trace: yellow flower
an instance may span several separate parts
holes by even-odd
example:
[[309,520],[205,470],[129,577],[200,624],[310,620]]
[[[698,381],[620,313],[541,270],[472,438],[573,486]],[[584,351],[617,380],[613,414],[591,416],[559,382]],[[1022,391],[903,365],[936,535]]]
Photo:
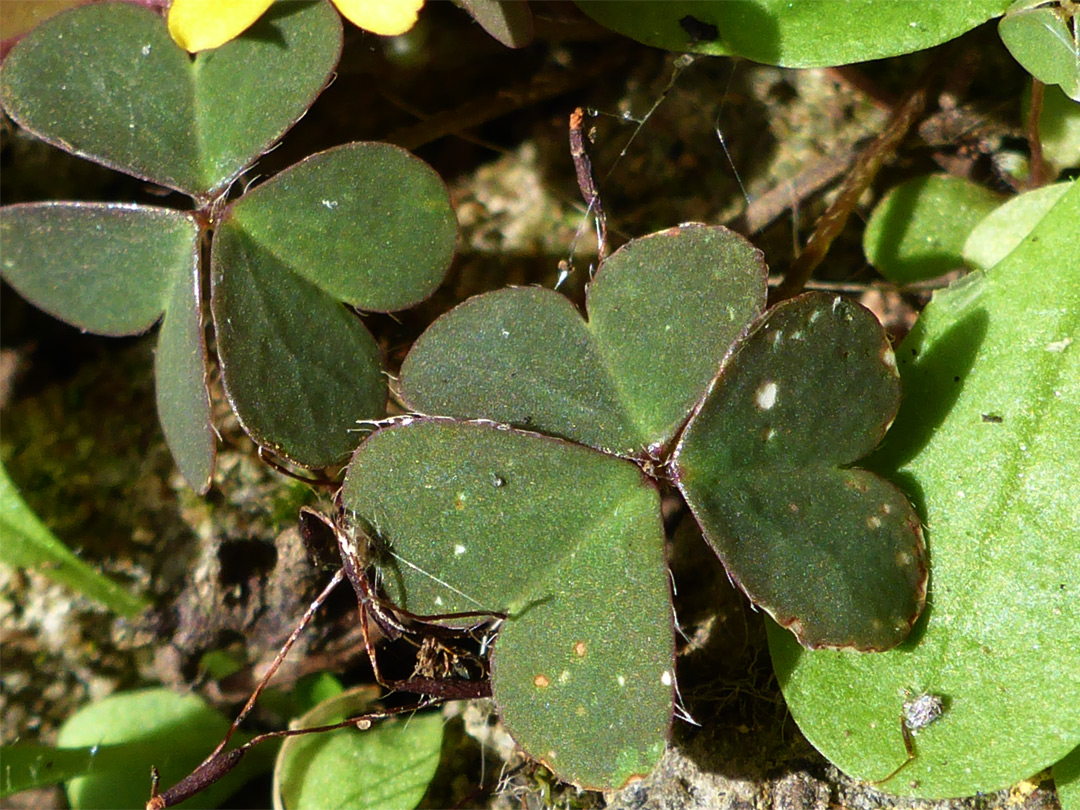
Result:
[[417,20],[419,11],[425,0],[332,0],[342,15],[352,23],[363,29],[379,35],[390,36],[402,34],[410,30]]
[[[237,37],[265,13],[274,0],[173,0],[168,15],[168,28],[171,36],[182,48],[192,53],[217,47]],[[345,18],[359,27],[376,34],[387,36],[397,35],[408,31],[416,21],[424,0],[333,0],[336,7]]]

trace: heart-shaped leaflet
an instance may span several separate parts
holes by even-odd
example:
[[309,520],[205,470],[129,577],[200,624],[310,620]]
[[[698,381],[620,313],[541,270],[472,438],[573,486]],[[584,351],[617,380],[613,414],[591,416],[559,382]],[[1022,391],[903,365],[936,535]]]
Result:
[[401,368],[401,396],[409,408],[424,414],[488,419],[559,436],[617,454],[640,456],[658,448],[675,434],[703,393],[726,351],[765,304],[766,274],[762,254],[740,236],[724,228],[689,224],[640,238],[624,245],[601,265],[587,292],[588,322],[563,295],[541,288],[511,288],[476,296],[435,321],[416,342]]
[[342,31],[338,16],[328,3],[279,3],[242,37],[192,58],[171,40],[161,15],[131,3],[94,3],[57,14],[30,32],[4,61],[0,92],[4,107],[19,124],[47,142],[110,167],[200,198],[224,188],[298,120],[325,86],[340,55]]
[[894,354],[876,318],[867,309],[834,295],[811,292],[772,308],[734,349],[680,439],[670,465],[678,485],[732,579],[760,606],[795,634],[805,646],[885,650],[905,639],[924,604],[927,574],[920,520],[901,491],[875,474],[849,466],[875,448],[899,409],[900,387]]
[[344,506],[384,545],[380,575],[389,597],[400,606],[421,614],[487,610],[508,614],[492,651],[492,694],[505,727],[529,755],[546,763],[559,778],[591,789],[616,789],[650,771],[663,753],[672,716],[674,665],[672,614],[658,491],[636,465],[573,443],[492,425],[440,419],[416,420],[374,432],[355,452],[343,489]]

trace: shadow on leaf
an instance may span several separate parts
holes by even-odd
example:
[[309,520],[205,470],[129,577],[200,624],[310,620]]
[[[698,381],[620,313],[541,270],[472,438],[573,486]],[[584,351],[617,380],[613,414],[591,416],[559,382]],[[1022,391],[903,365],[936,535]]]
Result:
[[[891,480],[911,495],[916,495],[909,483],[898,479],[897,472],[919,454],[948,415],[960,394],[987,332],[988,316],[982,308],[974,308],[926,346],[925,330],[917,326],[896,352],[903,385],[903,400],[897,417],[880,448],[860,465]],[[925,518],[925,505],[912,497],[913,503],[921,515]]]

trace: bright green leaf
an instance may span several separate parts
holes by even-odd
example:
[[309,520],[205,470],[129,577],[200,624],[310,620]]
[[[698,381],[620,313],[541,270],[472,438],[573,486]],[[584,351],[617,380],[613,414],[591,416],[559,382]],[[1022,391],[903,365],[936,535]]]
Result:
[[603,25],[646,44],[677,52],[693,51],[715,55],[737,54],[756,61],[788,67],[824,67],[884,58],[925,49],[954,38],[1004,11],[1010,0],[794,0],[610,0],[576,0],[584,12]]
[[967,237],[976,224],[1001,203],[1001,198],[986,188],[966,180],[945,175],[935,175],[910,180],[891,190],[873,210],[863,236],[864,250],[868,260],[889,280],[901,285],[933,278],[961,266],[963,262],[961,251]]
[[877,445],[898,408],[900,390],[894,357],[880,324],[866,309],[833,295],[811,292],[771,309],[724,362],[718,377],[681,438],[672,463],[677,484],[733,580],[756,602],[810,647],[851,647],[862,650],[882,650],[898,644],[908,633],[922,606],[926,575],[918,518],[900,490],[870,473],[849,467]]
[[962,251],[965,262],[976,269],[988,269],[999,263],[1011,252],[1022,244],[1023,240],[1070,188],[1071,183],[1061,183],[1032,190],[1015,197],[994,210],[976,225],[967,238]]
[[1033,76],[1048,85],[1060,85],[1062,90],[1073,99],[1080,101],[1080,42],[1052,6],[1041,6],[1006,14],[998,24],[999,35],[1015,59]]
[[925,523],[932,567],[927,609],[908,643],[877,657],[801,650],[787,634],[771,628],[770,643],[775,667],[790,710],[807,738],[844,772],[867,781],[884,777],[906,758],[898,718],[905,691],[938,695],[946,702],[943,716],[916,736],[916,757],[900,775],[880,788],[903,795],[937,799],[993,791],[1024,779],[1061,759],[1080,742],[1080,633],[1079,503],[1073,482],[1080,480],[1080,277],[1075,270],[1080,250],[1080,185],[1074,183],[1024,240],[993,269],[970,276],[935,296],[897,353],[904,385],[904,405],[874,464],[915,494]]
[[158,413],[171,451],[184,478],[200,494],[208,489],[214,463],[214,442],[205,377],[205,348],[198,273],[199,230],[191,214],[149,206],[94,203],[44,203],[7,206],[0,211],[3,277],[30,302],[58,318],[87,331],[114,336],[144,333],[165,313],[158,345],[155,374]]
[[1080,745],[1053,766],[1053,776],[1060,805],[1062,810],[1080,810]]
[[0,747],[0,799],[31,789],[46,787],[83,774],[103,760],[116,766],[117,761],[130,762],[131,750],[129,746],[106,746],[94,750],[89,747],[73,749],[58,749],[43,745],[25,744]]
[[225,187],[274,143],[303,114],[324,87],[341,51],[341,28],[338,16],[327,3],[279,3],[241,38],[191,59],[169,36],[164,20],[150,9],[124,2],[85,5],[51,18],[20,41],[5,60],[0,93],[5,109],[19,124],[49,143],[131,174],[198,197]]
[[651,770],[663,752],[671,720],[673,679],[673,628],[658,493],[635,465],[571,443],[485,424],[422,420],[376,432],[356,451],[343,489],[345,506],[386,545],[381,577],[393,602],[420,615],[481,609],[508,613],[491,657],[493,696],[506,729],[529,755],[546,763],[560,779],[595,789],[614,789]]
[[3,540],[0,544],[0,562],[11,566],[29,568],[57,582],[64,584],[124,616],[133,616],[149,605],[145,600],[125,590],[74,555],[36,516],[22,498],[4,467],[0,464],[0,524]]
[[[58,734],[57,743],[61,748],[91,748],[90,766],[87,773],[66,783],[67,794],[73,808],[143,808],[150,795],[150,767],[156,765],[161,776],[162,790],[173,785],[193,770],[213,749],[223,737],[230,724],[226,718],[194,694],[181,695],[166,689],[155,688],[116,694],[81,709],[65,721]],[[227,776],[181,806],[218,806],[255,774],[269,765],[263,746],[258,746]],[[111,749],[120,749],[122,744],[127,756],[116,756]],[[94,753],[93,746],[98,746],[103,755],[99,760]]]
[[292,690],[292,696],[298,706],[305,712],[322,702],[327,701],[343,692],[344,689],[339,679],[328,671],[322,671],[300,679]]
[[[274,808],[293,810],[315,810],[332,807],[354,810],[378,810],[389,807],[406,809],[415,807],[423,797],[440,761],[444,722],[443,716],[435,711],[379,721],[366,731],[353,728],[287,738],[279,751],[274,774]],[[333,697],[315,707],[292,725],[295,729],[335,723],[371,710],[370,704],[379,691],[370,687],[360,687]]]
[[[1044,88],[1044,98],[1039,123],[1039,132],[1044,156],[1058,172],[1073,168],[1080,167],[1080,102],[1067,97],[1057,85],[1051,85]],[[1025,119],[1028,107],[1024,105]]]
[[700,398],[731,343],[764,306],[765,270],[761,254],[741,237],[724,228],[688,225],[631,241],[603,263],[589,287],[587,303],[590,320],[586,323],[565,297],[542,288],[508,289],[472,298],[435,322],[417,341],[401,367],[401,395],[409,407],[426,414],[486,418],[565,437],[599,448],[631,455],[669,439]]

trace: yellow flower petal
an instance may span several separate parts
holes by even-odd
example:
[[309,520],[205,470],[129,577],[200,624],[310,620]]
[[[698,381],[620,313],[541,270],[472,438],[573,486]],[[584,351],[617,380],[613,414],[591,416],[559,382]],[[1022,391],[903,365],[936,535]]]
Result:
[[343,16],[357,26],[373,33],[386,36],[398,35],[407,32],[415,23],[424,0],[332,0]]
[[274,0],[174,0],[169,11],[167,21],[169,33],[177,44],[190,53],[216,48],[235,38],[254,23],[270,6]]

